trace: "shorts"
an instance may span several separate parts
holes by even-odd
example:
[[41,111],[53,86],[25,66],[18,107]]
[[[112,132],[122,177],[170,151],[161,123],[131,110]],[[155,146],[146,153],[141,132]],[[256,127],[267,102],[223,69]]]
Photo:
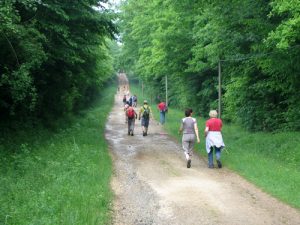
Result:
[[143,126],[147,128],[148,128],[149,124],[149,119],[146,119],[142,117],[141,124]]

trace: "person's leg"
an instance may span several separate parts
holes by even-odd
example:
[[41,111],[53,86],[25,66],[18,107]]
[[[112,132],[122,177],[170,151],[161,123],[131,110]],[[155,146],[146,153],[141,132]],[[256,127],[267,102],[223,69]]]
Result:
[[160,124],[162,124],[162,112],[160,110]]
[[165,112],[160,112],[160,124],[162,124],[162,126],[165,122]]
[[128,119],[128,134],[130,135],[132,131],[132,119]]
[[213,162],[213,146],[212,148],[211,146],[210,151],[208,154],[208,166],[209,168],[213,168],[214,167]]
[[194,144],[194,135],[188,134],[183,134],[182,139],[182,144],[184,152],[187,162],[187,168],[189,168],[191,167],[191,163],[192,155],[193,151],[192,151]]
[[221,154],[221,148],[219,148],[215,147],[216,160],[218,165],[218,168],[222,168],[222,164],[220,160]]
[[189,149],[189,142],[188,138],[186,134],[183,134],[182,139],[182,147],[184,151],[184,156],[185,154],[186,161],[190,160]]
[[141,118],[141,121],[142,133],[144,137],[144,127],[143,118]]
[[133,117],[131,124],[131,136],[135,135],[134,134],[135,120]]
[[145,136],[147,136],[148,128],[149,127],[145,127]]
[[146,127],[146,123],[144,118],[142,117],[141,121],[142,129],[143,136],[145,136],[146,129],[145,125]]
[[131,119],[128,119],[128,135],[130,135],[131,127]]
[[195,135],[193,134],[189,134],[189,145],[188,150],[190,158],[191,158],[193,154],[193,150],[195,143]]
[[145,136],[147,136],[148,129],[149,123],[149,119],[145,119]]
[[143,125],[142,130],[143,136],[145,136],[145,127]]
[[189,159],[187,163],[187,167],[190,168],[191,166],[191,162],[193,154],[193,150],[195,143],[195,136],[196,135],[192,134],[187,135],[189,136],[188,149]]

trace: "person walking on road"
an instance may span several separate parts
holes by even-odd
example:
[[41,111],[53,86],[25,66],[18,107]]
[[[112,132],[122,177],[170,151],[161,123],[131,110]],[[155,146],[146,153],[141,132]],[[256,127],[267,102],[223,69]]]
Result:
[[125,113],[125,124],[127,124],[128,123],[127,110],[129,107],[130,106],[128,101],[126,101],[123,109]]
[[136,94],[134,94],[133,99],[133,107],[137,107],[137,98]]
[[200,143],[200,140],[198,132],[198,128],[196,119],[192,117],[193,110],[191,109],[186,109],[185,112],[185,118],[182,119],[180,128],[179,129],[179,133],[183,133],[182,138],[182,145],[186,159],[187,163],[187,168],[191,168],[191,162],[193,153],[193,149],[195,142],[195,138],[197,139],[197,143]]
[[126,111],[126,113],[128,124],[128,135],[134,136],[134,132],[135,120],[137,118],[137,114],[132,106],[129,106]]
[[142,127],[143,131],[143,136],[147,136],[149,123],[150,119],[150,115],[152,118],[152,112],[150,106],[148,104],[147,100],[144,100],[143,105],[140,109],[139,114],[139,120],[142,119],[141,122]]
[[158,109],[160,113],[160,123],[162,126],[165,122],[165,116],[167,111],[167,107],[166,103],[162,101],[163,102],[160,102],[157,106]]
[[208,154],[208,167],[210,168],[214,168],[213,159],[213,150],[215,150],[216,161],[218,166],[218,168],[222,168],[222,164],[220,159],[221,155],[221,151],[225,146],[223,140],[221,131],[222,127],[222,120],[218,118],[217,119],[218,114],[216,110],[211,110],[209,113],[210,119],[206,121],[205,133],[206,141],[206,150]]
[[130,97],[128,101],[130,106],[133,106],[134,96],[133,95],[131,96]]

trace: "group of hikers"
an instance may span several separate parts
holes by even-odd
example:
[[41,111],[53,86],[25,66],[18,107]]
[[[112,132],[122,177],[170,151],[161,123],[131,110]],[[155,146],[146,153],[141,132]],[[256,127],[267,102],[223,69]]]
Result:
[[[141,120],[141,124],[142,128],[143,136],[147,136],[150,118],[153,118],[151,107],[148,104],[147,100],[144,100],[142,105],[139,110],[138,115],[135,110],[137,106],[137,97],[134,93],[134,95],[130,96],[128,100],[127,99],[127,95],[123,95],[123,100],[125,115],[125,121],[128,125],[128,135],[134,136],[134,132],[135,120],[137,119]],[[162,125],[165,121],[165,113],[164,115],[161,119],[161,123]],[[161,103],[159,104],[164,104],[166,107],[166,103]]]
[[[221,157],[221,151],[225,146],[222,135],[221,131],[222,127],[222,120],[218,118],[218,114],[216,110],[211,110],[209,113],[210,118],[206,122],[205,129],[206,149],[208,156],[208,168],[214,168],[213,159],[213,151],[215,151],[216,160],[218,168],[222,168],[222,164],[220,159]],[[191,162],[193,153],[193,149],[195,142],[195,138],[199,144],[200,140],[199,136],[197,123],[196,118],[192,117],[193,111],[192,109],[185,109],[185,118],[181,119],[181,124],[179,129],[179,133],[182,133],[182,145],[185,155],[187,164],[187,168],[191,168]]]
[[[209,113],[210,120],[209,118],[206,122],[205,129],[206,149],[208,156],[208,168],[214,168],[213,157],[213,153],[214,151],[218,168],[222,168],[221,157],[221,151],[225,146],[222,135],[221,131],[222,127],[222,120],[218,116],[218,112],[215,110],[211,110]],[[137,107],[137,97],[135,94],[131,96],[127,100],[128,93],[123,96],[124,111],[125,113],[125,123],[128,124],[128,135],[134,136],[134,132],[135,120],[137,119],[141,120],[142,132],[143,136],[147,136],[150,118],[153,118],[151,107],[148,104],[147,100],[144,100],[142,105],[136,114],[135,108]],[[200,143],[198,128],[196,118],[192,117],[194,111],[190,108],[185,110],[185,117],[181,121],[179,132],[182,136],[182,145],[185,155],[187,168],[191,167],[192,158],[195,142]],[[160,113],[160,120],[159,124],[161,125],[165,124],[166,114],[168,111],[167,105],[163,100],[156,106]]]

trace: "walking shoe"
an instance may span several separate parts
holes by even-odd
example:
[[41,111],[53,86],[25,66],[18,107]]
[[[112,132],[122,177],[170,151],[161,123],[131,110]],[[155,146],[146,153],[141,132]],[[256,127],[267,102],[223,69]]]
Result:
[[220,160],[217,160],[218,168],[222,168],[222,164]]
[[191,166],[191,159],[188,159],[187,162],[187,168],[190,168]]
[[131,132],[131,136],[134,136],[134,134],[135,133]]
[[214,167],[214,165],[208,165],[208,169],[209,168],[213,169]]
[[145,136],[145,132],[143,132],[143,136]]

